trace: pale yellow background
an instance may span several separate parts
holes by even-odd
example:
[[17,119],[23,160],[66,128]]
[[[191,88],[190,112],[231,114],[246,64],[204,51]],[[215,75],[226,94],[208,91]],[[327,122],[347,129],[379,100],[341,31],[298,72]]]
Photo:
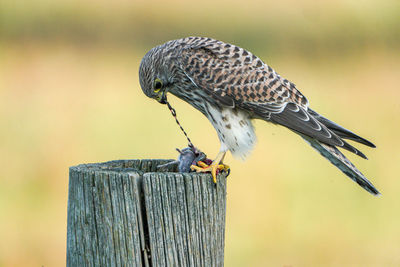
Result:
[[[225,266],[400,266],[400,153],[399,129],[400,25],[400,1],[305,1],[121,1],[23,1],[5,0],[0,5],[0,266],[65,266],[68,167],[76,164],[121,159],[176,158],[175,147],[185,147],[186,141],[166,107],[145,97],[138,84],[138,68],[141,58],[151,47],[169,40],[191,35],[208,36],[239,45],[255,53],[282,75],[295,83],[308,98],[313,109],[374,142],[378,149],[357,146],[371,158],[367,161],[352,155],[348,156],[384,194],[379,198],[371,196],[320,156],[297,136],[285,129],[257,121],[258,145],[246,163],[238,161],[228,155],[226,161],[233,168],[228,183],[228,193]],[[213,158],[220,146],[214,129],[200,113],[176,98],[169,97],[193,142]]]

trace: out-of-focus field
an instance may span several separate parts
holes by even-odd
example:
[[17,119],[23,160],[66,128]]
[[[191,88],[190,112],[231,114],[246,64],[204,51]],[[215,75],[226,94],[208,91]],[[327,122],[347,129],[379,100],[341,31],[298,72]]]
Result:
[[[24,4],[9,0],[0,4],[0,170],[0,266],[65,266],[68,166],[82,163],[134,158],[176,158],[175,147],[185,147],[186,142],[166,107],[146,98],[138,84],[138,68],[141,58],[149,48],[168,40],[189,35],[209,36],[240,45],[254,52],[283,76],[294,82],[310,101],[312,108],[374,142],[378,149],[359,147],[370,157],[368,161],[349,155],[350,159],[365,173],[383,194],[379,199],[366,193],[290,131],[256,120],[258,145],[246,163],[237,161],[229,155],[226,160],[233,170],[229,176],[225,266],[400,266],[400,141],[398,137],[400,126],[399,82],[400,68],[399,1],[285,1],[281,3],[228,1],[185,2],[181,1],[118,1],[110,6],[108,1],[59,1],[55,3],[43,0]],[[213,157],[219,149],[218,138],[210,123],[189,105],[171,96],[170,101],[176,109],[179,119],[196,145]]]

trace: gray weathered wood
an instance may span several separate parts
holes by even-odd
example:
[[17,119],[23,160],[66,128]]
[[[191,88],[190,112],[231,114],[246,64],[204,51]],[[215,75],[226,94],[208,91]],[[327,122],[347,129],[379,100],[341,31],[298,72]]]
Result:
[[68,207],[67,246],[67,266],[223,266],[226,198],[226,176],[219,175],[217,186],[213,182],[210,174],[179,173],[171,166],[157,171],[156,166],[168,162],[167,160],[120,160],[102,163],[78,165],[70,168]]

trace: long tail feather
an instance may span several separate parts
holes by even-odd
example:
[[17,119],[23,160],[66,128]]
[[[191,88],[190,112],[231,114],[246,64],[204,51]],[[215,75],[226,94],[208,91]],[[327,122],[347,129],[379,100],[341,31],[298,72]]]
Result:
[[[268,119],[272,122],[282,125],[296,132],[313,138],[325,144],[332,146],[336,146],[347,150],[367,160],[367,158],[363,153],[341,138],[351,138],[347,135],[341,133],[352,133],[336,124],[336,128],[329,128],[335,124],[310,109],[307,110],[293,103],[288,103],[284,109],[279,113],[270,113]],[[343,131],[338,133],[334,130],[337,128]],[[361,140],[361,137],[357,137]],[[354,133],[353,136],[356,136]]]
[[313,110],[309,108],[308,110],[309,114],[310,114],[329,129],[342,138],[352,140],[359,143],[363,144],[367,146],[375,148],[376,146],[371,142],[361,137],[346,129],[334,122],[324,117]]
[[307,142],[323,156],[327,159],[349,177],[367,191],[374,195],[380,195],[380,193],[368,179],[348,160],[335,146],[333,146],[321,143],[315,139],[304,135],[300,134],[305,141]]

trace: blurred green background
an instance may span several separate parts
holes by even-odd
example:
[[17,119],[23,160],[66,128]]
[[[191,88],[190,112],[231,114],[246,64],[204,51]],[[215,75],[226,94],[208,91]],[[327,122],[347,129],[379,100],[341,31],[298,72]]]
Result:
[[[399,0],[263,1],[149,1],[145,0],[89,1],[46,0],[22,1],[3,0],[0,5],[0,163],[0,266],[65,266],[68,166],[83,163],[135,158],[176,158],[175,147],[186,147],[186,141],[167,109],[144,96],[138,82],[138,66],[143,55],[151,48],[166,41],[191,35],[208,36],[241,46],[255,53],[284,77],[294,82],[310,101],[313,109],[374,142],[378,149],[361,148],[371,159],[367,161],[352,155],[348,156],[384,194],[378,198],[369,195],[288,130],[257,121],[258,146],[246,162],[237,161],[229,155],[226,160],[233,170],[229,178],[225,266],[400,266],[400,179],[399,102],[400,52],[400,4]],[[169,98],[194,143],[213,158],[219,150],[219,141],[210,123],[196,110],[174,97]]]

